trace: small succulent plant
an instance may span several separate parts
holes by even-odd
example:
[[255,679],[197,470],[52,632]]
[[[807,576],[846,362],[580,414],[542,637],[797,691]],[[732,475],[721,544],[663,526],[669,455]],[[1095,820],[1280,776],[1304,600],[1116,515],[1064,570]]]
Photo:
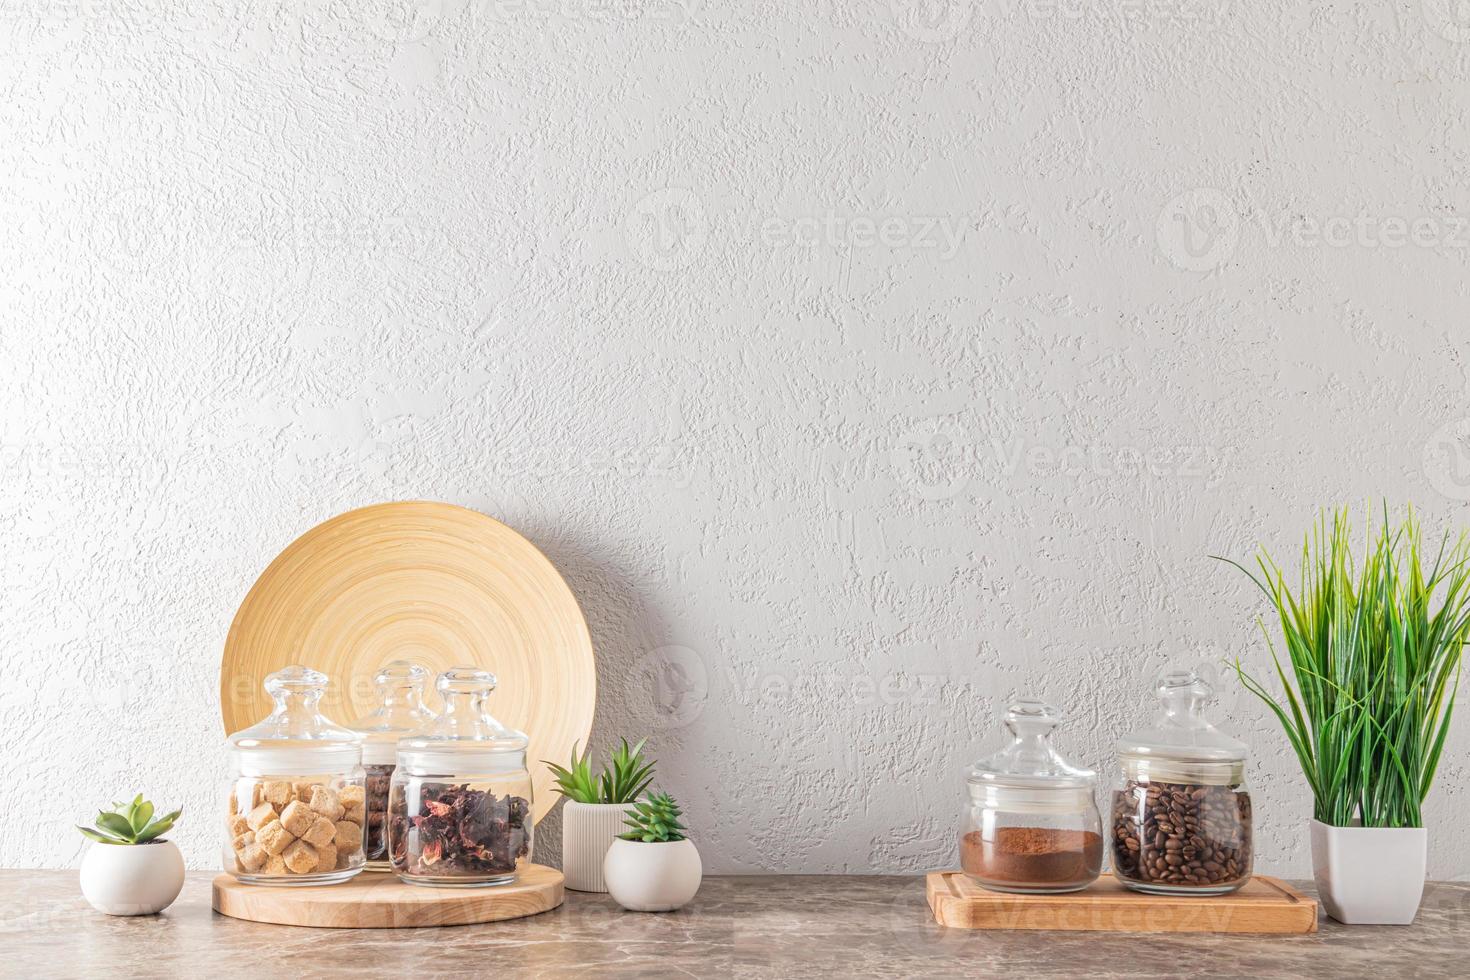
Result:
[[642,752],[646,739],[630,747],[626,739],[622,739],[620,746],[612,751],[609,763],[604,766],[600,774],[594,775],[591,764],[590,751],[579,756],[574,743],[570,765],[565,767],[549,762],[544,763],[553,771],[560,792],[569,799],[583,804],[622,804],[634,802],[652,781],[655,762],[644,760]]
[[153,820],[155,809],[152,803],[144,800],[139,793],[130,804],[113,803],[113,811],[99,811],[95,828],[76,827],[84,836],[99,843],[121,845],[145,844],[155,840],[172,828],[182,810],[177,810]]
[[649,843],[660,843],[680,841],[686,839],[686,828],[679,820],[682,810],[668,793],[656,793],[634,805],[634,809],[625,817],[625,823],[631,829],[618,836],[625,840]]

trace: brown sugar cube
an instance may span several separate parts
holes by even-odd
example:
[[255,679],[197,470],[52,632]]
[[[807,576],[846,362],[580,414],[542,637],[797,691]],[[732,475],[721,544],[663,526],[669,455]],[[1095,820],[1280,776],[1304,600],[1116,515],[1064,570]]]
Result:
[[354,806],[361,806],[365,799],[365,788],[360,785],[346,785],[337,791],[338,798],[345,808],[350,809]]
[[361,803],[346,808],[341,817],[343,821],[355,823],[361,825],[364,818],[364,809]]
[[253,872],[258,870],[266,864],[268,856],[264,849],[253,843],[249,843],[237,851],[238,864],[247,872]]
[[344,808],[337,794],[327,787],[323,786],[317,786],[313,788],[309,804],[311,809],[329,820],[334,821],[341,819]]
[[245,815],[237,814],[233,814],[228,821],[228,827],[229,833],[232,838],[244,833],[252,829],[249,825]]
[[334,844],[324,844],[316,848],[318,859],[317,870],[322,872],[334,870],[337,866],[338,856],[338,850]]
[[262,792],[264,800],[271,803],[278,808],[282,808],[290,801],[291,793],[291,785],[288,781],[278,780],[264,783]]
[[292,795],[304,803],[309,801],[313,791],[318,784],[306,781],[297,781],[292,783]]
[[282,853],[296,838],[278,821],[272,821],[256,830],[256,841],[268,854],[277,855]]
[[318,816],[314,822],[301,837],[305,841],[315,847],[320,848],[331,843],[335,836],[335,826],[333,822],[325,817]]
[[232,791],[229,796],[228,803],[228,813],[230,817],[234,817],[239,811],[237,798],[234,792]]
[[280,814],[280,821],[287,831],[291,833],[293,837],[301,837],[310,829],[315,821],[316,815],[306,805],[299,801],[291,801]]
[[351,854],[361,849],[363,836],[360,825],[346,821],[340,821],[335,824],[335,841],[340,853]]
[[348,868],[352,863],[352,853],[339,850],[336,863],[336,869],[340,870]]
[[288,874],[289,872],[284,860],[280,855],[268,855],[266,861],[263,872],[267,874],[284,876]]
[[312,846],[299,840],[290,844],[281,855],[288,869],[292,872],[298,874],[305,874],[317,870],[318,860],[318,854]]
[[254,832],[248,830],[232,839],[232,848],[236,851],[240,851],[247,845],[254,844],[255,840],[255,836]]
[[259,831],[262,826],[277,819],[277,813],[270,803],[264,802],[250,812],[246,819],[248,829]]

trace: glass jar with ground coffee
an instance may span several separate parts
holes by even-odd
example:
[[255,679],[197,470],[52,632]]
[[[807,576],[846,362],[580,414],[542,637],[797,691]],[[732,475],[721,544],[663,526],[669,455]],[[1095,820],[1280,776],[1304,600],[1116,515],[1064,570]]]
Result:
[[1130,734],[1118,742],[1123,779],[1113,794],[1110,819],[1112,860],[1115,876],[1126,886],[1141,893],[1215,895],[1236,891],[1250,879],[1252,867],[1252,803],[1245,784],[1246,745],[1218,731],[1201,714],[1212,690],[1193,670],[1169,669],[1160,676],[1154,689],[1162,710],[1153,727]]
[[1063,720],[1059,710],[1037,700],[1021,700],[1010,706],[1004,718],[1011,742],[998,753],[974,765],[968,773],[969,803],[960,838],[961,864],[966,875],[987,889],[1004,892],[1057,893],[1082,890],[1100,876],[1103,848],[1101,819],[1094,797],[1096,777],[1092,771],[1071,765],[1056,752],[1049,740],[1050,732]]
[[393,870],[403,880],[415,884],[453,886],[494,885],[512,882],[529,858],[533,841],[532,784],[527,765],[528,736],[506,727],[488,713],[488,700],[496,685],[494,674],[471,667],[457,667],[440,674],[435,685],[443,703],[443,713],[421,733],[399,740],[396,767],[390,783],[388,810],[389,855]]
[[427,669],[415,663],[397,659],[382,666],[373,677],[379,704],[376,709],[353,722],[349,727],[363,735],[363,763],[366,775],[366,807],[363,844],[369,871],[392,871],[388,856],[387,813],[390,783],[396,762],[397,743],[400,739],[419,733],[434,720],[434,715],[425,705],[423,699],[424,690],[431,675]]

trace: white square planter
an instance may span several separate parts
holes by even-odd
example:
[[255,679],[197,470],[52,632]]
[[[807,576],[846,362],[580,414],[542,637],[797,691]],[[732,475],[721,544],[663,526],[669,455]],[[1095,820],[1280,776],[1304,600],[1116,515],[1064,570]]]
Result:
[[1341,922],[1351,924],[1412,924],[1421,900],[1427,869],[1427,831],[1423,828],[1374,828],[1329,826],[1314,819],[1310,822],[1314,875],[1320,899],[1329,916]]
[[633,804],[584,804],[569,800],[563,806],[563,837],[562,866],[566,888],[587,892],[607,892],[603,869],[605,856],[617,835],[625,831],[624,816],[633,809]]

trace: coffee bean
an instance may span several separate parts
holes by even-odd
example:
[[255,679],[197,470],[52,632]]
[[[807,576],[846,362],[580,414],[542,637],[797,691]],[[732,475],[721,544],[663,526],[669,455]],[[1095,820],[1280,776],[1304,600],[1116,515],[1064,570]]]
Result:
[[1111,824],[1114,865],[1119,876],[1125,880],[1171,884],[1183,887],[1216,887],[1241,883],[1250,874],[1251,804],[1248,793],[1230,787],[1130,781],[1114,794]]

